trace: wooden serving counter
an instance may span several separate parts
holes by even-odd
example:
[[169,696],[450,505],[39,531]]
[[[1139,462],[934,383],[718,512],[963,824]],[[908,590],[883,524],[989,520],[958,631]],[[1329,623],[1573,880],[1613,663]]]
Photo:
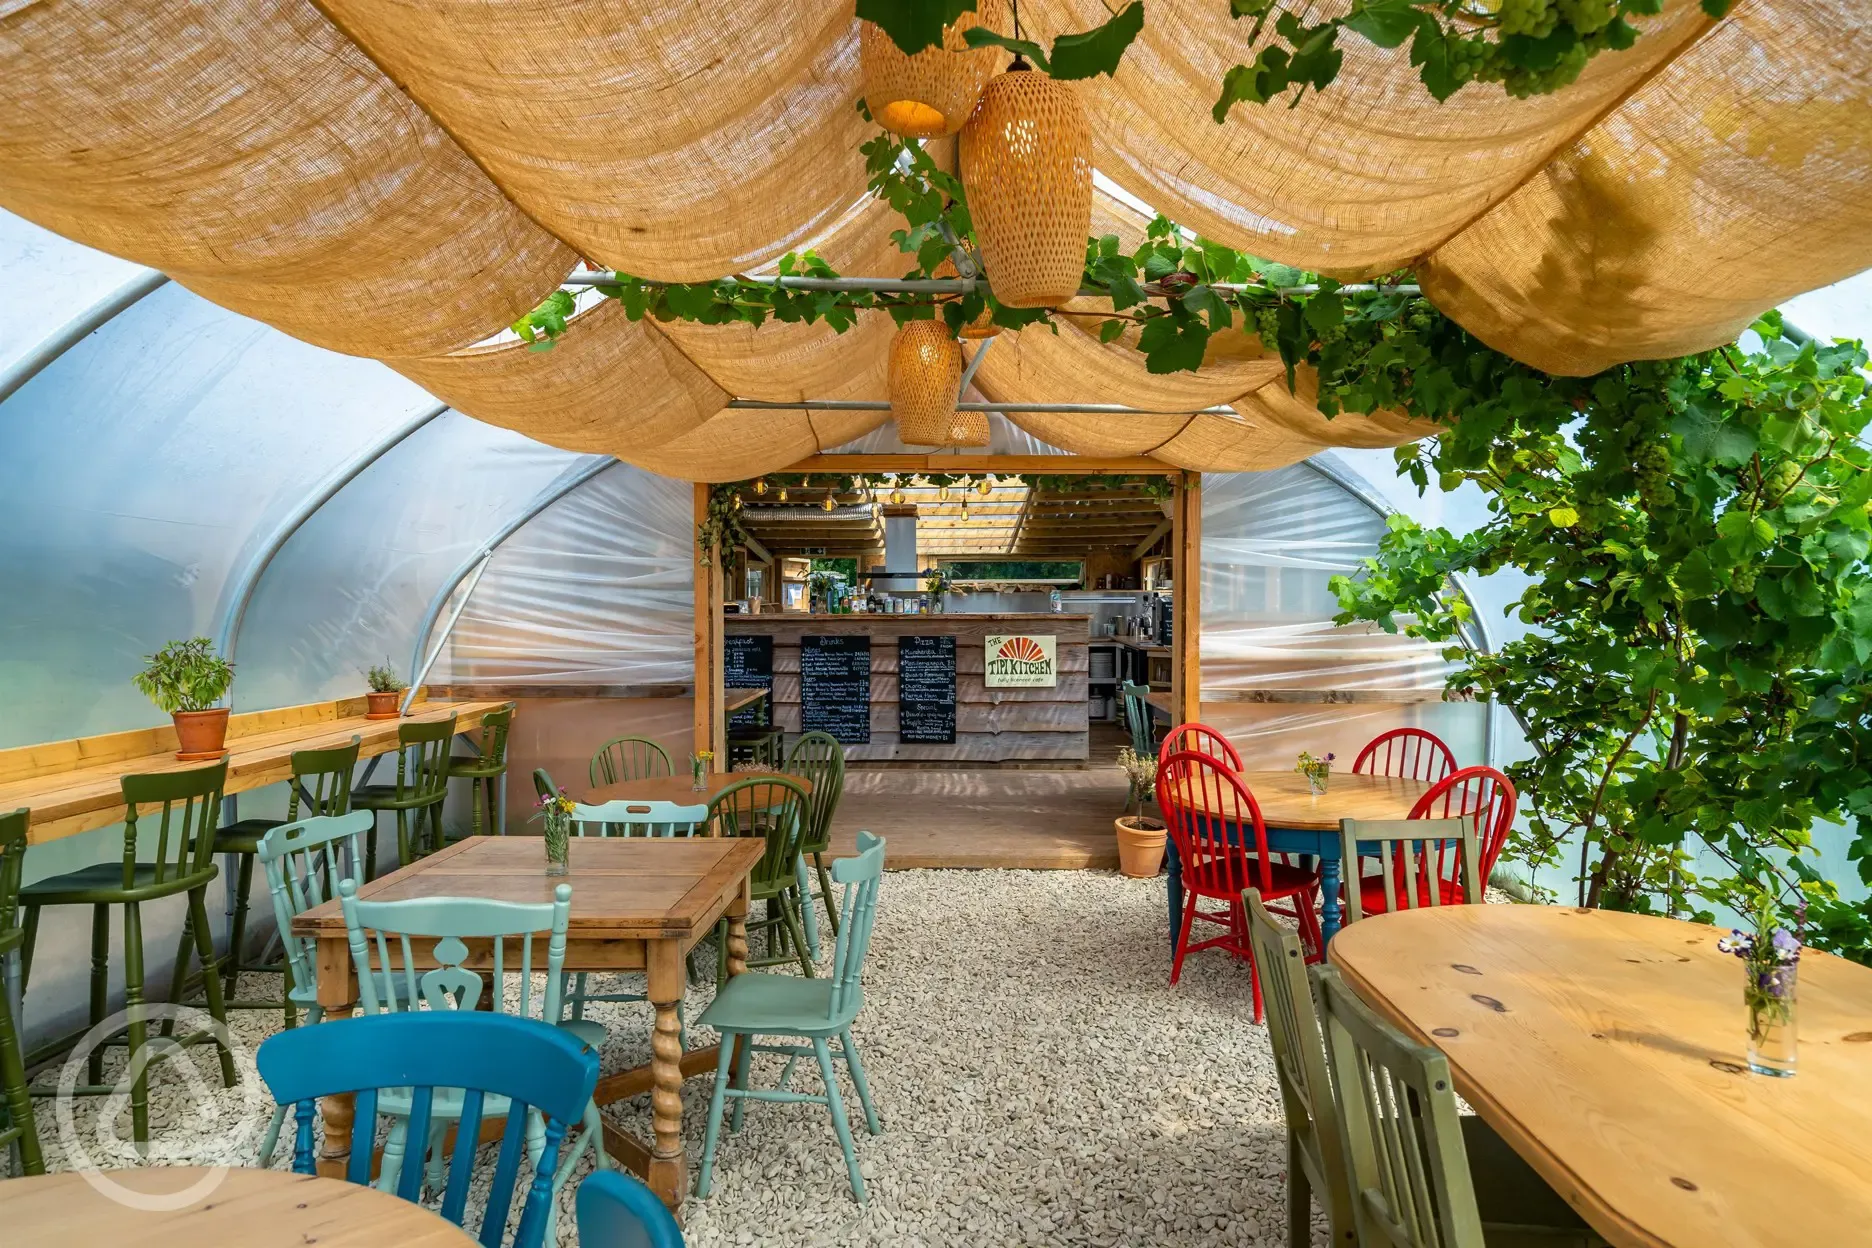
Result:
[[[960,762],[1084,761],[1088,756],[1088,615],[1051,613],[907,615],[878,614],[818,615],[725,615],[725,637],[772,636],[772,722],[792,736],[801,732],[801,638],[807,636],[862,636],[871,638],[869,742],[845,745],[847,758],[855,761]],[[955,641],[955,741],[951,744],[916,743],[899,740],[899,637],[953,637]],[[1056,681],[1052,687],[989,688],[985,683],[984,639],[992,633],[1055,637]]]

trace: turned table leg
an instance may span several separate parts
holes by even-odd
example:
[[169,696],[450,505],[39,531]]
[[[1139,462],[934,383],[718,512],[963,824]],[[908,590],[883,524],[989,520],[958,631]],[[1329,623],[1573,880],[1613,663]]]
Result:
[[649,941],[648,955],[648,996],[655,1012],[651,1059],[653,1148],[647,1175],[648,1185],[668,1207],[679,1212],[688,1182],[682,1135],[682,1060],[681,1026],[677,1008],[686,990],[683,958],[677,941]]
[[[352,962],[347,937],[321,938],[317,946],[317,975],[318,997],[323,1013],[322,1024],[349,1019],[357,1003]],[[317,1166],[318,1174],[324,1177],[344,1178],[349,1161],[354,1115],[354,1098],[350,1093],[321,1098],[319,1108],[324,1134]]]

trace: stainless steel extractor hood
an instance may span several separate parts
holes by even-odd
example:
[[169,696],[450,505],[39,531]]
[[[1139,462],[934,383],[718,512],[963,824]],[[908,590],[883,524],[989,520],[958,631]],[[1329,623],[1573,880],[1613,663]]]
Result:
[[890,591],[911,591],[920,589],[923,578],[918,566],[917,553],[917,507],[912,504],[891,504],[882,507],[885,551],[885,562],[883,571],[871,573],[869,578],[873,588]]

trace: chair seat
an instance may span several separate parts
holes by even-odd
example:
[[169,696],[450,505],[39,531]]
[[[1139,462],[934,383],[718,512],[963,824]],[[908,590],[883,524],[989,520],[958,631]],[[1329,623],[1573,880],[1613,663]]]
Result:
[[466,762],[457,760],[451,762],[449,773],[450,778],[497,778],[506,772],[506,761],[486,763],[480,762]]
[[211,881],[219,873],[213,867],[197,872],[168,871],[168,878],[157,883],[157,865],[137,863],[133,866],[131,887],[125,889],[122,863],[100,863],[38,881],[20,889],[21,903],[34,905],[101,904],[146,900],[181,893]]
[[862,1008],[862,990],[857,991],[836,1018],[829,1015],[833,980],[749,971],[729,978],[698,1021],[719,1030],[762,1034],[835,1035],[848,1026]]
[[268,832],[285,824],[284,819],[248,818],[226,825],[216,830],[214,838],[215,853],[257,853],[258,845]]
[[351,796],[351,807],[377,810],[394,809],[413,809],[435,804],[444,800],[446,794],[416,795],[399,798],[396,786],[372,784],[354,789]]
[[[1276,859],[1269,863],[1271,887],[1264,891],[1264,900],[1286,897],[1305,892],[1317,886],[1321,878],[1317,867],[1304,868]],[[1232,902],[1238,900],[1238,894],[1226,892],[1205,892],[1195,886],[1191,880],[1186,865],[1184,878],[1186,890],[1199,896],[1225,899]],[[1249,884],[1258,887],[1258,871],[1250,871]]]
[[[1360,899],[1362,908],[1367,915],[1387,912],[1388,908],[1383,877],[1371,875],[1360,880]],[[1459,881],[1439,879],[1437,901],[1433,904],[1448,905],[1464,905],[1464,890]],[[1431,905],[1430,891],[1425,881],[1420,878],[1417,882],[1414,904],[1419,907]],[[1402,902],[1408,899],[1410,890],[1400,885],[1396,890]]]
[[762,727],[731,729],[728,733],[728,740],[732,742],[741,743],[764,741],[778,734],[781,730],[777,727],[767,726]]

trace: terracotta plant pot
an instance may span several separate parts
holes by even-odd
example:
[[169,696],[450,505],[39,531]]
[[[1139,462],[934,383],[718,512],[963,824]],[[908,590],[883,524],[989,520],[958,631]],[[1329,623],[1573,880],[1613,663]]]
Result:
[[365,718],[369,720],[385,720],[399,718],[398,704],[402,696],[402,691],[377,692],[372,690],[366,694],[367,702],[367,713]]
[[1154,878],[1159,874],[1166,852],[1166,828],[1161,821],[1144,816],[1122,816],[1115,821],[1121,873],[1130,878]]
[[218,759],[224,754],[229,715],[229,708],[215,708],[201,711],[173,712],[172,719],[178,740],[176,755],[179,759],[193,761]]

